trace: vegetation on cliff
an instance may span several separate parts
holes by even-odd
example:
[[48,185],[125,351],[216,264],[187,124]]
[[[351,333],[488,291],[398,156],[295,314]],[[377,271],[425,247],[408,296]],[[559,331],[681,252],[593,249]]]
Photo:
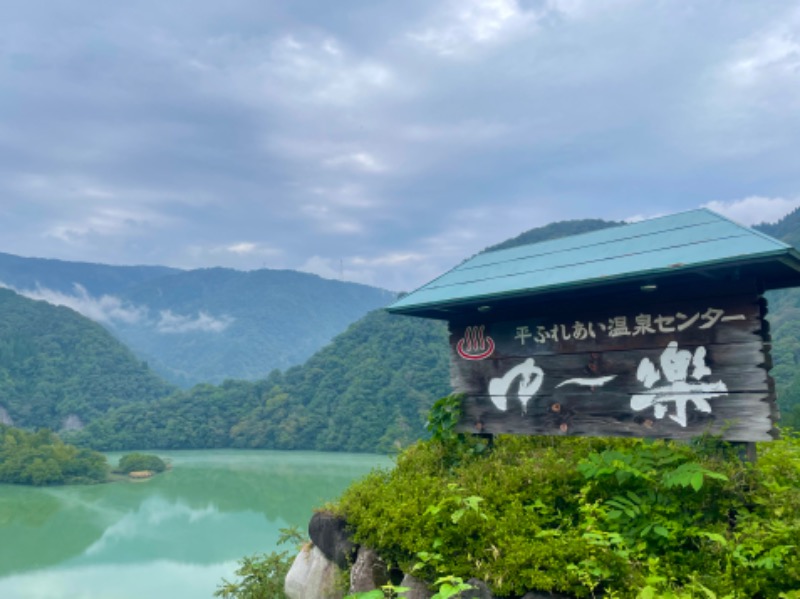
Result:
[[0,424],[0,483],[23,484],[40,486],[49,485],[104,482],[107,478],[108,470],[106,459],[102,454],[63,443],[57,435],[45,429],[32,433]]

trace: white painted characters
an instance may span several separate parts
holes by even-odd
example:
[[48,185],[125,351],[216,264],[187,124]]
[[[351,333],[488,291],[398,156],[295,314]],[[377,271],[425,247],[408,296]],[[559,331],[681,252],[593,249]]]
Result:
[[[514,367],[501,377],[491,379],[489,383],[489,392],[492,401],[497,408],[503,411],[507,411],[508,394],[516,378],[521,377],[517,393],[517,397],[521,403],[523,416],[527,413],[527,406],[529,401],[540,389],[544,380],[544,371],[536,365],[533,358],[528,358],[522,363]],[[574,378],[566,380],[555,387],[559,388],[566,385],[578,385],[593,388],[602,386],[614,379],[616,375],[588,378]]]
[[522,413],[526,414],[528,401],[537,393],[543,383],[544,373],[535,363],[534,358],[528,358],[522,363],[509,370],[506,374],[501,377],[491,379],[489,385],[489,392],[492,401],[497,408],[503,411],[507,411],[507,395],[513,382],[521,376],[517,396],[522,405]]
[[[711,383],[701,382],[701,379],[711,375],[711,370],[705,363],[706,351],[705,347],[698,347],[693,354],[687,350],[679,350],[677,342],[671,341],[660,357],[660,370],[646,357],[641,360],[636,373],[637,378],[650,392],[631,396],[631,408],[635,411],[641,411],[653,406],[655,418],[661,419],[667,414],[670,404],[674,404],[674,413],[667,416],[683,427],[687,427],[687,404],[692,403],[697,411],[710,414],[713,410],[707,399],[728,394],[727,386],[721,381]],[[662,378],[662,374],[665,380],[661,385],[655,386]],[[693,379],[698,382],[690,382],[686,379]]]

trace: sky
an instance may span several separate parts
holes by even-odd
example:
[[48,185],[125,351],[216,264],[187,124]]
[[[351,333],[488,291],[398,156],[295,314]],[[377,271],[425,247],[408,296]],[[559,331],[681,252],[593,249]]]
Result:
[[114,264],[156,264],[176,267],[289,268],[400,291],[414,289],[486,247],[553,221],[582,218],[633,220],[707,206],[746,224],[773,222],[800,205],[800,2],[768,0],[473,0],[405,1],[143,0],[137,2],[5,0],[0,28],[0,253]]

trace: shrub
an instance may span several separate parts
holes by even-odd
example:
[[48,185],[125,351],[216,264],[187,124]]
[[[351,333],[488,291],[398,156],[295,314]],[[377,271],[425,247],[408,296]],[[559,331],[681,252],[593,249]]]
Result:
[[521,595],[530,590],[566,592],[577,597],[605,595],[620,597],[777,597],[800,587],[800,441],[796,436],[760,445],[757,464],[743,463],[730,445],[710,438],[691,443],[621,439],[593,439],[499,436],[490,451],[475,451],[475,441],[448,438],[419,442],[399,455],[395,469],[374,472],[347,489],[336,508],[351,524],[356,541],[373,547],[385,558],[430,579],[443,575],[484,579],[498,595]]
[[131,453],[123,456],[119,461],[117,471],[126,474],[136,471],[150,471],[158,473],[163,472],[167,466],[165,462],[156,455],[139,453]]
[[[234,572],[239,580],[229,581],[225,578],[214,593],[214,597],[220,597],[224,599],[286,599],[284,588],[285,579],[295,558],[295,554],[289,551],[283,551],[246,557],[239,561],[239,568]],[[296,527],[280,529],[278,544],[293,543],[298,551],[304,542],[303,536]]]

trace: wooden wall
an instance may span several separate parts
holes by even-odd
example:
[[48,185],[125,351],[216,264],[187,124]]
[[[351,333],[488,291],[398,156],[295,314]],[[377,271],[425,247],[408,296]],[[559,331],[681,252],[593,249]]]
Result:
[[473,322],[451,322],[451,378],[454,391],[465,394],[461,432],[677,438],[689,438],[708,432],[736,441],[761,441],[774,439],[775,397],[771,376],[765,300],[754,294],[688,300],[675,300],[665,303],[639,298],[635,305],[622,297],[602,305],[585,307],[542,318],[533,314],[506,320],[500,314],[491,319],[477,315]]

